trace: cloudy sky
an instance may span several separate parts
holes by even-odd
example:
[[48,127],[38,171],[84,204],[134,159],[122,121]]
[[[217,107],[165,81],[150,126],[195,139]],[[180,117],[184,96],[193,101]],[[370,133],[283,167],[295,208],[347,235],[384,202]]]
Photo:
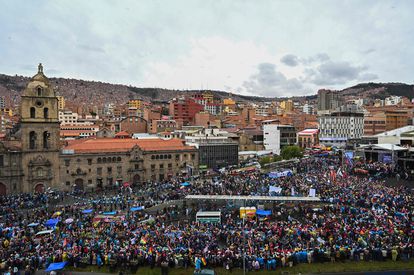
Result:
[[370,81],[414,83],[414,1],[369,1],[275,0],[235,1],[206,0],[122,1],[67,0],[51,1],[0,0],[0,73],[26,75],[34,75],[38,61],[44,63],[46,75],[53,77],[66,77],[134,85],[140,87],[156,87],[180,89],[215,89],[244,94],[267,96],[284,96],[313,94],[320,88],[340,89],[357,83]]

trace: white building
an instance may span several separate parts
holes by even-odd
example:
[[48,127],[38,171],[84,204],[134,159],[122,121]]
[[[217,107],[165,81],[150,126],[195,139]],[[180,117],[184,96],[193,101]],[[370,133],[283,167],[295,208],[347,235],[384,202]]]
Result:
[[263,139],[264,139],[263,143],[266,150],[271,151],[275,154],[280,155],[281,149],[284,146],[288,145],[292,145],[296,143],[296,131],[294,127],[290,125],[268,124],[264,124],[263,127]]
[[362,138],[364,127],[364,114],[361,112],[355,112],[343,111],[341,112],[334,112],[327,114],[323,114],[318,116],[319,129],[320,129],[319,135],[320,143],[329,146],[344,147],[348,139]]
[[78,114],[71,111],[59,111],[59,123],[60,121],[61,125],[70,124],[74,125],[78,123],[79,116]]
[[314,110],[313,106],[307,103],[305,103],[302,108],[303,113],[308,114],[313,114],[314,112]]
[[384,102],[386,106],[392,105],[396,105],[402,102],[402,97],[398,96],[392,96],[385,98],[385,101]]
[[255,115],[258,116],[268,116],[269,114],[270,107],[265,105],[260,105],[255,107]]

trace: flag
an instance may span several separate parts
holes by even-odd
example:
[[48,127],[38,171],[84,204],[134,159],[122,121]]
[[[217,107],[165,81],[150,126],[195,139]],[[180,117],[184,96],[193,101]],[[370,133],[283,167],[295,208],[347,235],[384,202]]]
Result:
[[201,260],[204,266],[208,265],[207,264],[207,261],[206,260],[203,256],[201,259]]
[[140,244],[144,244],[143,245],[147,244],[147,241],[143,236],[140,241]]
[[66,247],[68,243],[67,239],[66,237],[63,241],[63,247]]
[[291,187],[291,196],[295,196],[295,192],[294,187]]

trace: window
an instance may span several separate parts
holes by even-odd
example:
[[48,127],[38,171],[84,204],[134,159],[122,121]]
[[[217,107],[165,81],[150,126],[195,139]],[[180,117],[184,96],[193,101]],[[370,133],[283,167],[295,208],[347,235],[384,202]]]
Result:
[[137,164],[136,163],[134,167],[136,171],[137,170],[139,169],[139,165]]
[[106,158],[104,158],[102,159],[103,163],[106,163]]
[[99,157],[97,160],[97,163],[101,163],[102,161],[101,157],[100,159]]
[[87,159],[88,163],[88,165],[91,165],[92,163],[92,159]]
[[169,163],[168,166],[168,168],[172,168],[172,163]]
[[122,173],[122,166],[117,166],[117,173],[120,174]]
[[48,108],[47,107],[43,109],[44,117],[46,120],[48,117]]
[[40,96],[42,95],[42,89],[43,88],[39,87],[37,89],[37,95]]
[[31,107],[30,110],[30,118],[35,118],[35,115],[36,111],[34,107]]
[[121,157],[118,157],[117,160],[119,162],[123,161],[122,160]]
[[33,131],[32,130],[29,134],[29,147],[30,149],[34,149],[36,148],[36,144],[37,134]]
[[65,159],[64,162],[65,162],[65,166],[69,166],[70,164],[70,159]]
[[151,164],[151,169],[154,170],[155,168],[155,164]]
[[0,167],[3,167],[4,165],[4,156],[2,155],[0,155]]
[[161,163],[159,166],[160,169],[163,169],[164,167],[163,163],[162,165]]
[[110,174],[112,173],[112,167],[107,167],[107,171],[109,175]]
[[67,181],[65,182],[66,186],[70,186],[70,181]]
[[116,162],[116,157],[113,157],[112,160],[112,162]]
[[88,180],[88,185],[91,185],[92,184],[92,180]]
[[102,175],[102,167],[98,167],[97,169],[97,173],[98,175]]
[[43,177],[44,176],[44,172],[42,168],[38,167],[40,168],[37,168],[36,173],[37,177]]
[[43,147],[44,149],[48,149],[49,147],[49,142],[50,132],[49,134],[46,130],[44,133],[43,131]]

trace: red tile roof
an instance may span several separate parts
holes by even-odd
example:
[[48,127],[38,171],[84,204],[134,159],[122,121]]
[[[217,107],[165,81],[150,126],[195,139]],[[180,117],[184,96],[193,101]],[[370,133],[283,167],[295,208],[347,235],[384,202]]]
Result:
[[188,150],[194,149],[194,147],[185,145],[183,140],[179,139],[172,139],[168,140],[158,139],[124,139],[106,138],[96,139],[92,138],[90,139],[85,139],[80,142],[70,143],[63,149],[66,150],[74,150],[75,153],[87,153],[110,152],[126,152],[132,149],[136,145],[144,151],[171,151],[169,150],[177,151]]

